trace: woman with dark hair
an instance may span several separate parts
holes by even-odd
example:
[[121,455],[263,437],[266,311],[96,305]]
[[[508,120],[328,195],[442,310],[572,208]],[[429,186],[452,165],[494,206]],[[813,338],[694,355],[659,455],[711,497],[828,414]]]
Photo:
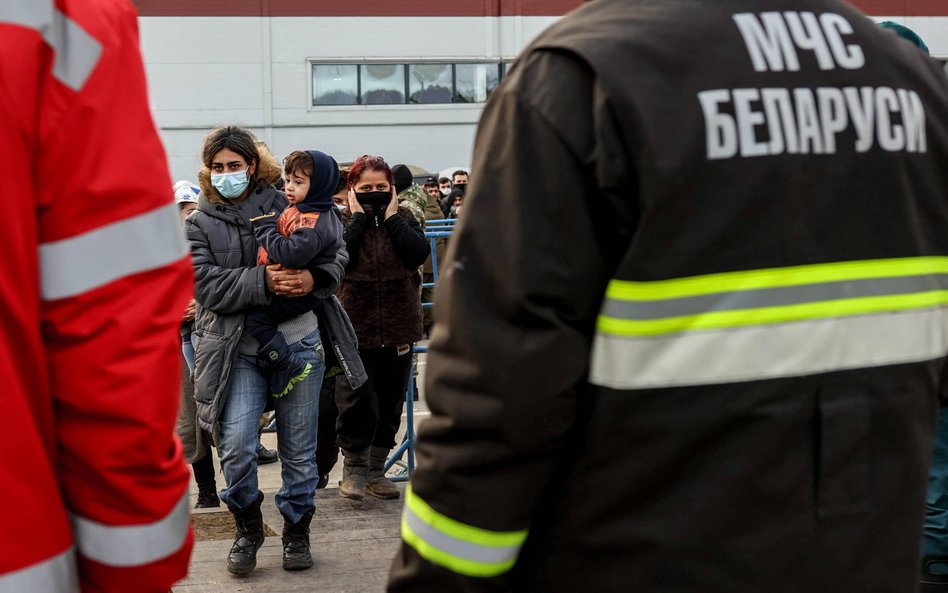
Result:
[[[230,126],[214,130],[205,139],[199,178],[202,191],[196,211],[186,221],[195,272],[195,296],[197,303],[193,333],[195,352],[195,395],[201,427],[213,435],[219,451],[226,487],[219,494],[235,517],[237,533],[228,557],[228,571],[242,576],[256,568],[256,554],[265,539],[261,508],[263,497],[257,482],[257,447],[258,421],[268,402],[270,378],[257,364],[258,343],[246,329],[248,312],[268,305],[274,295],[296,297],[314,292],[313,270],[288,270],[276,265],[257,265],[258,246],[250,219],[287,207],[285,195],[271,186],[283,172],[273,158],[261,158],[253,136],[246,129]],[[283,541],[283,567],[291,571],[310,567],[309,526],[313,514],[317,472],[314,457],[319,388],[323,372],[320,337],[316,315],[308,311],[278,325],[292,353],[312,366],[310,374],[286,394],[272,401],[279,435],[278,447],[282,468],[282,485],[274,500],[284,518]],[[319,287],[329,295],[335,286]],[[287,377],[273,377],[274,382],[286,381]]]
[[337,381],[336,401],[339,409],[338,442],[344,457],[343,479],[340,485],[340,495],[359,500],[367,493],[382,498],[397,498],[400,492],[384,475],[383,466],[395,442],[411,368],[413,343],[422,338],[422,314],[419,293],[421,279],[418,270],[429,255],[429,246],[417,222],[408,209],[398,206],[391,167],[381,157],[365,155],[354,161],[349,171],[348,207],[343,213],[345,243],[350,259],[338,296],[351,319],[359,341],[359,353],[368,377],[365,385],[355,390],[343,379]]

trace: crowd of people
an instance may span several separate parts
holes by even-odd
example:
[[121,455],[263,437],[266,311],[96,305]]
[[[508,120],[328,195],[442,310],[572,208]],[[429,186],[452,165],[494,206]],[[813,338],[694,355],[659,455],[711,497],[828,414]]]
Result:
[[[416,185],[407,168],[367,154],[344,166],[318,149],[293,150],[281,164],[245,128],[216,128],[205,139],[197,182],[172,186],[148,104],[134,11],[127,2],[5,0],[0,6],[0,154],[8,166],[0,187],[23,202],[5,218],[0,373],[8,417],[0,494],[0,593],[164,593],[185,575],[193,546],[185,457],[194,464],[200,507],[226,503],[237,525],[226,567],[237,576],[251,573],[265,536],[257,468],[269,454],[259,445],[264,413],[273,413],[281,465],[282,562],[287,571],[312,567],[309,534],[316,493],[342,450],[342,497],[401,496],[381,469],[393,443],[414,346],[430,327],[420,304],[430,247],[422,229],[433,217],[462,216],[439,288],[439,325],[429,345],[426,398],[432,415],[417,431],[418,465],[406,490],[399,548],[386,586],[389,593],[643,591],[724,593],[948,591],[948,294],[943,290],[948,262],[948,81],[915,33],[888,22],[886,32],[845,1],[813,0],[790,7],[778,0],[646,3],[616,0],[586,2],[526,47],[484,109],[473,158],[474,192],[464,171]],[[224,484],[217,484],[211,445],[215,447]],[[179,357],[187,368],[182,391],[176,371]]]
[[[197,507],[227,506],[235,518],[237,533],[228,557],[228,570],[241,575],[253,571],[264,534],[256,466],[280,459],[282,485],[274,499],[283,517],[283,567],[291,571],[312,566],[309,538],[316,489],[324,487],[341,450],[344,465],[339,495],[358,501],[367,495],[396,499],[401,493],[383,471],[399,428],[405,394],[412,372],[413,346],[430,331],[432,322],[422,311],[422,283],[431,273],[430,245],[423,232],[426,221],[460,214],[468,179],[467,171],[457,170],[451,179],[430,177],[419,187],[407,165],[390,166],[382,157],[366,155],[340,166],[334,158],[318,150],[295,150],[280,163],[248,130],[230,125],[212,131],[205,140],[197,183],[182,180],[172,187],[191,250],[195,273],[195,295],[182,318],[182,353],[186,366],[178,431],[198,487]],[[259,440],[269,412],[278,438],[278,452],[268,451]],[[216,443],[224,485],[218,496],[211,443]]]

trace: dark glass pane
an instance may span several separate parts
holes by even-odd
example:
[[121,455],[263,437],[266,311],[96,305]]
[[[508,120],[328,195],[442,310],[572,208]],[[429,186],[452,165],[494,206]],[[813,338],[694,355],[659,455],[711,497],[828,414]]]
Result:
[[402,104],[406,101],[404,97],[405,89],[404,65],[398,64],[371,64],[362,66],[361,70],[362,82],[362,102],[367,105],[378,104]]
[[481,103],[486,102],[491,93],[496,89],[499,82],[500,67],[498,63],[487,63],[483,64],[456,64],[456,77],[455,102],[462,103]]
[[331,65],[313,65],[313,105],[353,105],[358,104],[358,83],[357,72],[359,68],[355,65],[335,64]]
[[409,103],[424,104],[451,103],[453,95],[452,70],[451,64],[413,64],[409,65]]

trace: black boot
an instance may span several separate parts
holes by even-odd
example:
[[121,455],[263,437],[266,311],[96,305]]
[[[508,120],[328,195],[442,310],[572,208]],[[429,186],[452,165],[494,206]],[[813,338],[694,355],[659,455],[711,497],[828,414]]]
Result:
[[258,442],[257,453],[258,465],[268,464],[276,462],[279,457],[278,451],[267,449],[263,444]]
[[195,481],[198,487],[199,492],[195,508],[207,508],[220,507],[220,501],[217,492],[212,452],[208,451],[203,457],[193,463],[192,466]]
[[310,568],[313,564],[309,540],[310,526],[314,511],[310,510],[301,517],[297,523],[291,523],[289,519],[284,516],[284,525],[282,537],[283,549],[283,568],[288,571],[303,570]]
[[194,509],[206,508],[216,508],[220,507],[220,500],[216,491],[216,487],[209,489],[199,488],[198,497]]
[[[257,364],[270,379],[272,396],[278,398],[288,394],[297,384],[305,379],[311,371],[312,365],[301,358],[298,354],[291,352],[283,336],[278,332],[273,339],[259,349],[257,353]],[[274,378],[280,378],[278,382],[274,384]]]
[[324,489],[327,487],[329,478],[329,473],[319,474],[318,480],[316,485],[316,489]]
[[265,537],[263,519],[261,511],[261,506],[263,499],[263,494],[258,492],[258,496],[255,502],[239,512],[231,509],[235,519],[236,527],[235,541],[228,555],[227,568],[230,573],[237,575],[246,575],[253,571],[256,565],[256,553],[262,545]]

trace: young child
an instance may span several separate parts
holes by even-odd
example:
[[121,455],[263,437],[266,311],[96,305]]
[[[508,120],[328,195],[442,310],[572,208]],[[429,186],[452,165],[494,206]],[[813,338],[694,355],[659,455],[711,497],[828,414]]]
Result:
[[[189,215],[196,209],[200,190],[196,184],[186,180],[182,180],[175,183],[173,187],[174,198],[177,205],[182,226]],[[182,350],[190,374],[194,373],[194,350],[191,340],[195,303],[193,298],[187,307],[181,328]]]
[[[260,249],[259,264],[280,264],[287,268],[302,269],[333,261],[342,243],[342,226],[338,216],[331,211],[334,207],[332,199],[339,179],[338,165],[332,157],[319,151],[295,151],[284,159],[284,191],[290,205],[279,215],[271,213],[251,219]],[[269,306],[254,309],[247,315],[246,328],[260,344],[257,355],[259,365],[272,379],[278,376],[285,379],[272,390],[273,397],[280,397],[288,393],[309,375],[312,365],[291,351],[278,327],[282,323],[313,309],[319,301],[311,295],[290,298],[274,295]]]

